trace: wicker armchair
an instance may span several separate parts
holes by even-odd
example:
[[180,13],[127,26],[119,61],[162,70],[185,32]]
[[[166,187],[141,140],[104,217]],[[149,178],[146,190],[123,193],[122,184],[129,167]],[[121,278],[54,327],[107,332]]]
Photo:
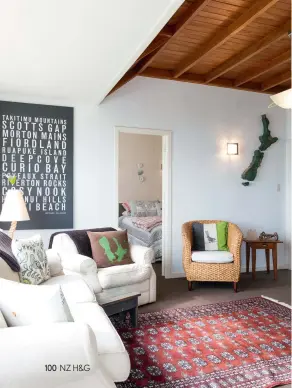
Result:
[[192,290],[192,281],[210,281],[233,282],[235,292],[237,292],[237,287],[240,277],[241,245],[243,236],[238,226],[232,223],[228,222],[228,248],[233,255],[234,261],[231,263],[204,263],[194,262],[191,260],[192,250],[192,225],[194,222],[205,223],[216,223],[221,221],[215,220],[209,221],[202,220],[198,221],[190,221],[183,224],[182,228],[183,250],[183,265],[188,283],[189,290]]

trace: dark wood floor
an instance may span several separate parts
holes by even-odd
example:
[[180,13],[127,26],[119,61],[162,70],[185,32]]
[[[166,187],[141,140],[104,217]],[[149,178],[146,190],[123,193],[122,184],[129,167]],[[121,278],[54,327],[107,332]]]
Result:
[[[161,276],[161,263],[153,264],[157,277],[157,302],[139,307],[139,312],[152,312],[164,309],[189,307],[197,305],[211,304],[223,301],[229,301],[264,295],[291,305],[291,271],[287,270],[278,270],[278,281],[273,281],[273,273],[267,274],[264,272],[256,272],[257,279],[253,281],[250,274],[241,274],[239,293],[234,293],[233,288],[233,284],[229,283],[214,283],[210,282],[202,283],[195,283],[192,291],[188,291],[187,283],[186,279],[181,278],[177,279],[166,279]],[[291,388],[291,385],[286,385],[282,388]]]
[[153,265],[157,276],[157,302],[143,306],[139,308],[139,312],[151,312],[171,308],[188,307],[198,305],[210,304],[222,301],[229,301],[264,295],[286,303],[291,304],[291,271],[287,270],[278,270],[278,281],[273,281],[273,273],[267,274],[264,272],[257,272],[257,279],[253,281],[250,274],[241,274],[239,293],[234,293],[232,283],[215,283],[211,282],[201,283],[203,282],[194,283],[192,291],[188,291],[187,282],[185,278],[171,279],[166,279],[161,276],[161,264],[157,263]]

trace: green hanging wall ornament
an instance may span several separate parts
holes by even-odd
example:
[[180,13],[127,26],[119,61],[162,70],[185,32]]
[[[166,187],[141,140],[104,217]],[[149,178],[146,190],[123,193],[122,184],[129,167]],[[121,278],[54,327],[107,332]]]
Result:
[[271,145],[278,141],[278,137],[272,137],[269,128],[269,120],[265,114],[261,116],[263,125],[263,134],[259,138],[261,144],[260,145],[257,150],[254,151],[254,154],[251,162],[247,169],[246,168],[240,177],[246,181],[241,183],[244,186],[249,186],[250,182],[255,180],[259,168],[265,155],[263,151],[267,150]]

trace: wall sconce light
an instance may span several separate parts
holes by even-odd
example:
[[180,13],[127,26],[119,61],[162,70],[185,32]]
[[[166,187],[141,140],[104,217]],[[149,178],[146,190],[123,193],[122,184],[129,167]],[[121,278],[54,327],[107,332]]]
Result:
[[227,143],[227,155],[238,155],[238,143]]

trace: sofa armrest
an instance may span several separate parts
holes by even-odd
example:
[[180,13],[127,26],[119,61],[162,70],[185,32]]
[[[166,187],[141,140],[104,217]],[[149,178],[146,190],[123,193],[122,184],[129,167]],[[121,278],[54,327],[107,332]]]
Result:
[[95,261],[89,257],[79,254],[71,254],[69,255],[62,252],[58,254],[61,256],[61,261],[65,274],[68,275],[79,274],[95,294],[101,292],[102,288],[98,279],[97,270],[97,266]]
[[132,259],[136,264],[143,265],[151,264],[154,260],[154,252],[152,248],[136,245],[130,245],[130,254]]
[[61,258],[57,251],[56,251],[52,249],[48,249],[47,251],[46,249],[46,254],[48,261],[49,268],[50,270],[50,274],[52,277],[60,275],[64,275],[63,268],[61,261]]
[[60,256],[62,265],[64,269],[79,273],[85,275],[92,273],[97,273],[97,266],[95,261],[89,257],[79,254],[65,254],[62,252],[59,253]]
[[[113,383],[101,370],[98,357],[97,346],[94,333],[90,327],[83,323],[56,323],[40,326],[36,325],[16,327],[0,329],[0,342],[1,346],[0,359],[0,387],[26,388],[71,386],[69,382],[78,381],[82,386],[85,379],[95,380],[95,384],[99,387],[110,388],[115,387]],[[77,365],[81,365],[84,370],[76,369]],[[63,371],[61,365],[66,369],[69,365],[69,370]],[[104,384],[99,385],[100,380]]]

